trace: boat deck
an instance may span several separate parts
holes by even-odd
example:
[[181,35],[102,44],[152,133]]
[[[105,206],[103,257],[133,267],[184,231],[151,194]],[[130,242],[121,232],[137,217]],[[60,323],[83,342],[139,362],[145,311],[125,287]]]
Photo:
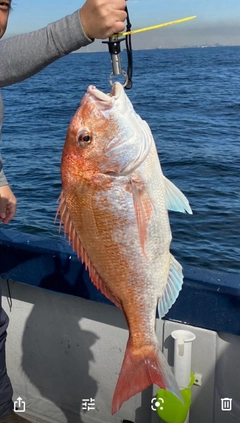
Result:
[[[156,423],[161,421],[157,415],[151,408],[151,400],[156,392],[156,387],[151,387],[128,401],[115,416],[111,416],[111,401],[115,385],[122,361],[128,336],[127,326],[122,312],[112,305],[92,284],[84,267],[64,241],[49,240],[4,229],[0,233],[0,256],[5,258],[0,262],[0,274],[3,280],[3,288],[4,294],[3,305],[10,318],[7,347],[8,370],[14,389],[14,401],[21,397],[26,406],[25,416],[32,416],[32,422],[60,423],[121,422],[125,420],[136,423]],[[239,360],[240,338],[240,276],[186,267],[183,288],[175,304],[163,321],[157,319],[156,332],[161,346],[170,365],[173,365],[173,341],[170,335],[173,330],[187,328],[197,336],[192,345],[192,371],[202,376],[202,382],[193,386],[189,423],[235,423],[240,420],[240,369]],[[223,398],[231,398],[232,410],[221,411]]]

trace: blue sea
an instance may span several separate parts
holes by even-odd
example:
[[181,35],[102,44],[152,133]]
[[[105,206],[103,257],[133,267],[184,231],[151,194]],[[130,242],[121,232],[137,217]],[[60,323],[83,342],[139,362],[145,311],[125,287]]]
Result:
[[[127,92],[136,110],[152,129],[164,174],[183,191],[188,198],[194,215],[169,212],[173,236],[172,251],[181,264],[236,273],[240,273],[240,70],[240,47],[219,47],[212,48],[133,51],[133,88]],[[61,154],[69,122],[76,110],[87,88],[91,83],[107,93],[110,89],[109,78],[111,67],[109,53],[72,54],[59,60],[24,82],[3,89],[5,109],[2,150],[6,175],[18,201],[17,215],[7,228],[51,238],[62,238],[64,234],[58,234],[58,226],[53,223],[57,206],[57,200],[61,191],[60,170]],[[127,65],[123,56],[123,67]]]

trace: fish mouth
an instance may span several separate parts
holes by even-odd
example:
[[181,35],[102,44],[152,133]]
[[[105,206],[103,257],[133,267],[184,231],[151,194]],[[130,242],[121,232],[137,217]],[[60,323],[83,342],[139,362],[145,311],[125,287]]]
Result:
[[111,91],[109,94],[105,94],[105,93],[99,90],[94,86],[92,85],[88,87],[87,91],[87,95],[90,100],[94,102],[97,107],[100,111],[105,111],[111,109],[116,101],[120,98],[122,93],[124,90],[122,85],[118,82],[117,82],[113,84]]

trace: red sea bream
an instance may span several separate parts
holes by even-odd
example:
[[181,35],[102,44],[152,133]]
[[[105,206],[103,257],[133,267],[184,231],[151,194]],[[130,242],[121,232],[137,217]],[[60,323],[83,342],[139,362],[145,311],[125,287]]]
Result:
[[123,362],[112,401],[112,414],[118,411],[124,402],[153,383],[172,392],[180,398],[180,392],[171,370],[161,352],[155,332],[156,309],[158,305],[159,316],[163,317],[174,303],[182,286],[183,278],[181,266],[170,253],[171,233],[168,215],[168,210],[192,213],[189,204],[185,196],[163,175],[151,130],[146,122],[136,113],[121,84],[115,83],[109,96],[92,86],[89,87],[69,126],[63,151],[61,168],[62,190],[58,212],[74,249],[88,269],[91,280],[104,295],[123,311],[129,328],[129,337]]

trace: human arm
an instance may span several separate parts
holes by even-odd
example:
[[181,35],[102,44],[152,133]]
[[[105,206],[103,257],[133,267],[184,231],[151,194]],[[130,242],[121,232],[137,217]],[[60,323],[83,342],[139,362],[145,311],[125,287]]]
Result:
[[17,201],[8,183],[3,171],[2,165],[1,154],[0,157],[0,222],[4,223],[5,224],[9,222],[15,215],[16,211],[16,207]]
[[105,39],[110,37],[114,34],[122,32],[126,26],[122,23],[127,19],[126,6],[126,0],[87,0],[84,4],[80,10],[80,18],[85,32],[89,38]]
[[2,185],[4,186],[0,186],[0,222],[4,223],[5,224],[9,223],[11,219],[15,216],[16,210],[17,201],[9,185]]
[[2,87],[19,82],[35,74],[57,59],[83,46],[88,44],[92,41],[84,33],[79,17],[79,11],[51,24],[44,28],[36,31],[5,39],[0,41],[0,87]]
[[35,74],[57,59],[92,42],[94,38],[107,38],[114,33],[124,29],[123,21],[126,17],[125,6],[125,0],[87,0],[81,9],[72,14],[60,20],[50,24],[45,28],[29,33],[5,39],[0,41],[0,87],[2,87],[19,82]]

